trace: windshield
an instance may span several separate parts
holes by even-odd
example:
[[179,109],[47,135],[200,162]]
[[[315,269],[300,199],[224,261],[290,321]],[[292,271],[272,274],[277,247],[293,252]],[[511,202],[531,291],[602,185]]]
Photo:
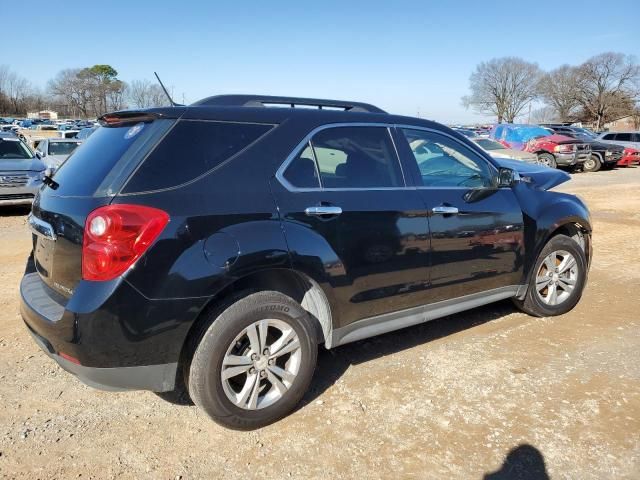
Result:
[[48,149],[48,155],[69,155],[80,145],[76,142],[50,142]]
[[507,139],[511,141],[522,142],[526,142],[532,139],[537,137],[541,137],[550,136],[551,134],[549,131],[541,127],[535,126],[536,127],[522,127],[510,130],[508,134]]
[[477,144],[485,150],[496,150],[507,149],[503,145],[496,141],[488,139],[477,139],[475,140],[474,140]]
[[574,131],[581,136],[584,137],[591,139],[593,139],[597,136],[594,133],[587,129],[577,127],[573,127]]
[[33,158],[33,154],[18,138],[14,139],[0,138],[0,159],[29,159]]

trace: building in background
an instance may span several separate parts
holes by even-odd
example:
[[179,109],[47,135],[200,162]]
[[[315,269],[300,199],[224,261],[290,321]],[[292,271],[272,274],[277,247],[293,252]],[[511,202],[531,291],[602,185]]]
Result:
[[27,114],[27,118],[34,119],[53,120],[57,120],[58,118],[58,113],[54,111],[48,110],[42,110],[44,111],[34,112],[28,112]]

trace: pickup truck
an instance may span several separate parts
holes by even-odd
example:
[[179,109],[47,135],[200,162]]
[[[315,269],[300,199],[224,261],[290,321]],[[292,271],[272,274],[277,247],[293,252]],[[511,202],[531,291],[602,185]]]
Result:
[[78,132],[78,130],[59,130],[57,126],[53,125],[46,125],[40,124],[30,128],[21,128],[16,131],[16,135],[31,147],[35,147],[36,144],[42,140],[49,138],[73,138]]
[[511,149],[524,151],[536,154],[538,158],[538,163],[554,168],[561,167],[580,168],[584,162],[591,157],[591,148],[589,144],[564,135],[554,134],[548,130],[537,125],[521,124],[498,124],[493,127],[490,134],[490,138],[494,139]]

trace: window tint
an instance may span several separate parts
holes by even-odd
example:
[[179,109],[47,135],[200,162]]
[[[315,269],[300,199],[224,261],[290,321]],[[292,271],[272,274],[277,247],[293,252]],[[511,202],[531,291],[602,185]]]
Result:
[[69,155],[77,148],[79,144],[75,142],[50,142],[48,148],[48,155]]
[[615,140],[620,141],[632,141],[632,138],[631,133],[617,133],[615,136]]
[[[123,191],[127,193],[154,190],[172,187],[185,183],[211,170],[242,150],[272,128],[270,125],[180,120],[143,163],[126,185]],[[90,141],[95,134],[90,137]]]
[[152,122],[119,127],[101,127],[77,149],[72,154],[55,173],[55,178],[59,186],[56,194],[78,196],[107,195],[114,194],[121,187],[123,179],[128,175],[142,157],[156,144],[158,140],[173,124],[173,120],[156,120]]
[[317,163],[323,188],[364,188],[397,187],[404,186],[401,169],[388,131],[385,127],[337,127],[323,130],[316,134],[311,142]]
[[311,145],[307,145],[285,170],[283,177],[293,186],[299,188],[319,188],[320,184],[318,178]]
[[405,129],[403,131],[415,158],[424,186],[445,187],[468,187],[473,188],[493,186],[492,171],[486,161],[466,146],[447,136],[433,132]]
[[604,136],[603,135],[603,140],[613,140],[615,136],[614,134],[608,134]]

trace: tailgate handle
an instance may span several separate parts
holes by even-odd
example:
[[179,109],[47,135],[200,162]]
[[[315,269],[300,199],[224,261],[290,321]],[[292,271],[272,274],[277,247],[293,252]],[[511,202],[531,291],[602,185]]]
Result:
[[53,227],[48,223],[34,216],[31,212],[28,217],[28,223],[31,230],[34,234],[41,236],[50,240],[55,241],[56,237]]

